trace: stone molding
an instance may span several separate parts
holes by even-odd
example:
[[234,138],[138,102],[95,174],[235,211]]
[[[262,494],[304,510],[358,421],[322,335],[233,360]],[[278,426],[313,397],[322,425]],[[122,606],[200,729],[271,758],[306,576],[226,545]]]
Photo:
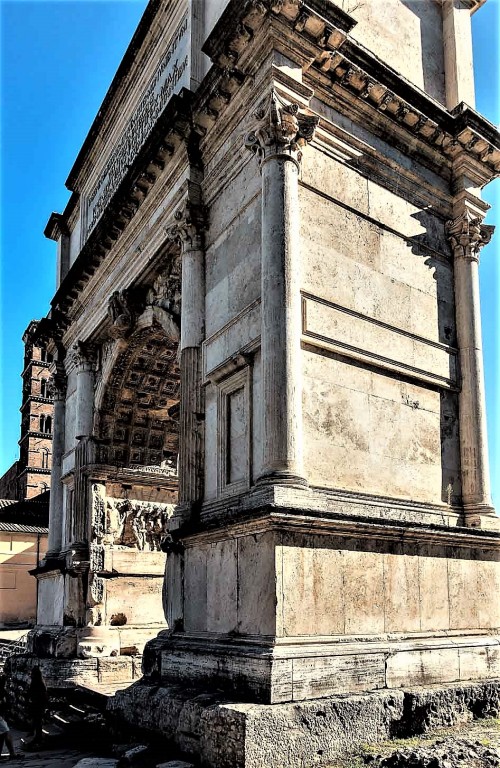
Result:
[[447,222],[446,226],[446,230],[455,259],[461,258],[466,260],[478,262],[480,249],[489,243],[494,232],[494,226],[482,224],[482,220],[478,217],[474,217],[471,211],[467,210],[455,218]]
[[[371,541],[375,538],[386,541],[408,541],[458,548],[498,551],[500,547],[500,527],[493,522],[491,528],[471,528],[432,523],[411,522],[407,520],[369,518],[352,514],[329,513],[324,510],[303,510],[291,507],[274,505],[256,508],[251,516],[242,512],[225,521],[219,520],[219,527],[200,528],[207,523],[202,522],[198,528],[194,526],[185,528],[174,537],[181,540],[186,548],[193,545],[215,543],[230,537],[261,534],[267,531],[276,531],[320,535],[329,537],[333,534],[337,537],[341,538]],[[225,503],[227,508],[228,502],[226,498]]]
[[105,258],[129,223],[181,144],[186,147],[190,136],[204,137],[228,106],[246,78],[245,51],[253,46],[264,23],[272,26],[271,35],[281,36],[279,27],[285,24],[300,45],[300,51],[313,59],[308,74],[330,93],[341,91],[350,100],[364,106],[367,122],[375,127],[382,116],[399,125],[413,148],[416,138],[450,161],[466,155],[484,177],[484,183],[498,173],[500,166],[500,137],[495,127],[462,103],[451,113],[403,79],[347,36],[356,22],[332,4],[327,13],[320,0],[250,0],[244,4],[238,1],[229,4],[203,48],[215,65],[207,75],[194,98],[188,91],[173,97],[135,161],[54,297],[51,307],[61,313],[64,329],[69,323],[68,310],[72,307],[77,296]]
[[287,155],[299,165],[302,159],[302,148],[312,141],[315,130],[319,122],[319,118],[311,113],[301,111],[297,103],[288,104],[281,98],[276,90],[272,89],[268,103],[263,105],[254,116],[262,121],[253,131],[247,134],[245,141],[245,146],[256,155],[261,166],[269,158],[278,155]]

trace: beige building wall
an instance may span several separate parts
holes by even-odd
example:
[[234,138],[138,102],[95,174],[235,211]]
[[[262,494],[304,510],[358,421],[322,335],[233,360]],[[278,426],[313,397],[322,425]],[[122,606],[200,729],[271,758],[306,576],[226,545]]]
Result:
[[47,548],[47,534],[6,531],[0,531],[0,626],[4,625],[24,623],[34,624],[36,619],[37,589],[36,579],[30,575],[29,571],[37,566],[37,562],[44,556]]

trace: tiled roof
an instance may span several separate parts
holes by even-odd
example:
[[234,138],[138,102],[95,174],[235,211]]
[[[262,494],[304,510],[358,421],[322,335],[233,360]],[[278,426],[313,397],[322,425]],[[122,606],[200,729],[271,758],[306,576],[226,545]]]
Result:
[[48,527],[29,525],[11,522],[5,522],[0,519],[0,531],[22,533],[44,534],[48,534]]
[[16,500],[6,499],[0,499],[0,509],[1,509],[10,505],[15,504],[18,502]]
[[42,533],[46,532],[48,526],[49,508],[49,501],[50,493],[47,491],[32,499],[19,501],[0,499],[0,522],[1,526],[0,530],[4,530],[24,532]]

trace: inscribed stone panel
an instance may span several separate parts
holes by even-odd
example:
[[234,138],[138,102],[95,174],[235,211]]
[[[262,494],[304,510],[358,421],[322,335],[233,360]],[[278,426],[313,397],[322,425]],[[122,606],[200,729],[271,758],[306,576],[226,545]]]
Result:
[[119,120],[107,136],[107,146],[101,155],[107,156],[104,167],[100,167],[99,174],[85,194],[84,227],[86,239],[99,220],[128,169],[133,163],[143,145],[164,109],[174,94],[180,91],[182,87],[189,87],[190,71],[189,65],[190,55],[190,18],[187,11],[174,27],[176,15],[171,9],[169,17],[163,28],[164,38],[160,56],[155,48],[155,59],[149,62],[149,68],[144,67],[146,82],[139,94],[130,89],[133,94],[128,101],[128,109],[119,110],[117,114],[128,116],[125,124]]

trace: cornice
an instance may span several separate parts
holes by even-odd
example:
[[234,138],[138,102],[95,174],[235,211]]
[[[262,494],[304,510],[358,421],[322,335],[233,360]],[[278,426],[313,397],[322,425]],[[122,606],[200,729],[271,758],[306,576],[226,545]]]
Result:
[[[316,77],[329,80],[330,88],[343,91],[353,98],[361,100],[371,107],[373,123],[382,116],[401,126],[411,139],[419,138],[450,161],[465,152],[483,169],[483,185],[500,173],[500,135],[496,127],[468,106],[462,103],[451,112],[408,81],[357,42],[349,38],[346,24],[340,24],[336,6],[323,4],[322,13],[317,10],[318,3],[311,0],[248,0],[242,5],[232,0],[203,48],[219,69],[245,70],[244,54],[252,45],[265,24],[288,28],[288,35],[306,38],[315,54],[307,73],[312,83]],[[276,39],[287,39],[276,28]]]
[[54,241],[58,241],[63,236],[68,236],[70,233],[66,221],[66,217],[65,215],[53,212],[50,217],[44,231],[44,235],[45,237]]
[[189,136],[191,123],[190,114],[191,93],[184,88],[178,96],[173,96],[167,107],[157,122],[150,136],[129,168],[107,207],[54,296],[51,303],[53,310],[59,317],[59,324],[62,331],[69,325],[68,311],[84,286],[97,270],[143,202],[151,189],[180,145]]
[[26,406],[33,402],[50,405],[54,404],[54,398],[48,398],[37,395],[30,395],[22,404],[19,410],[23,413],[26,409]]
[[162,4],[162,0],[149,0],[149,2],[108,90],[96,116],[80,150],[74,164],[66,181],[66,187],[72,191],[79,174],[89,154],[100,131],[116,93],[134,61],[148,33],[154,19]]
[[495,550],[500,550],[500,532],[495,530],[466,528],[408,522],[403,525],[397,520],[377,520],[354,516],[347,516],[287,508],[277,509],[266,507],[251,514],[243,514],[237,519],[215,527],[208,527],[204,524],[192,523],[175,532],[175,538],[185,544],[216,542],[227,537],[234,537],[271,531],[293,533],[304,535],[322,535],[356,539],[401,541],[457,548],[477,548]]
[[[306,78],[311,86],[320,83],[335,96],[364,104],[368,128],[379,131],[381,125],[395,124],[407,138],[407,146],[414,146],[416,139],[431,148],[449,166],[467,158],[483,185],[500,173],[500,134],[492,124],[463,103],[451,112],[409,82],[348,36],[356,21],[326,0],[232,0],[203,47],[214,63],[195,95],[186,89],[172,98],[123,180],[52,300],[53,313],[59,313],[62,331],[70,325],[69,312],[83,288],[99,268],[182,142],[186,146],[192,167],[201,167],[199,140],[207,135],[227,109],[233,97],[251,72],[251,56],[257,38],[261,38],[267,24],[273,45],[294,44],[310,53]],[[93,126],[72,172],[76,174],[90,148],[96,130]],[[119,71],[122,79],[131,60],[128,50]],[[156,12],[154,0],[145,14],[152,13],[148,25]],[[106,98],[112,99],[113,84]]]

